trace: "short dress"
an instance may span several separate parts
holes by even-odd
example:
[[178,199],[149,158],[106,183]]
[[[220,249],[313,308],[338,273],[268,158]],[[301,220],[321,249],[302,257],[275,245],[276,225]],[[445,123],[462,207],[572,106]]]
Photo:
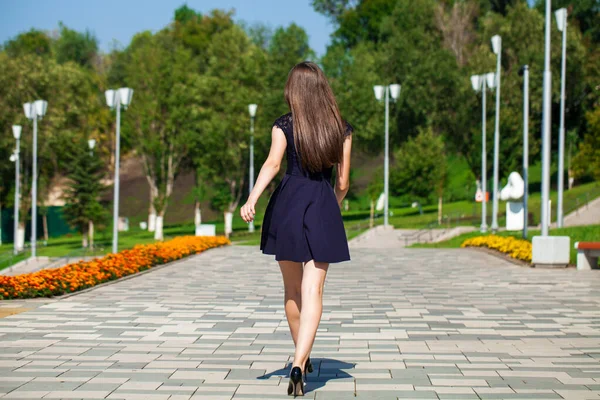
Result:
[[[340,210],[331,182],[333,166],[318,173],[309,173],[304,170],[294,143],[292,114],[288,113],[278,118],[273,125],[278,127],[284,132],[287,143],[286,153],[287,167],[285,175],[271,196],[263,219],[260,248],[264,254],[274,255],[277,261],[307,262],[311,260],[326,263],[336,263],[350,260],[349,248]],[[346,136],[352,133],[353,127],[346,122]]]

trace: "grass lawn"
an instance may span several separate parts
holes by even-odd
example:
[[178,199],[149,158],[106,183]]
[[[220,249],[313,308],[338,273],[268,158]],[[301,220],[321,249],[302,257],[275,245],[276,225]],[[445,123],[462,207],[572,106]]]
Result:
[[[574,242],[591,241],[600,241],[600,225],[592,225],[588,226],[550,229],[550,236],[569,236],[571,239],[570,262],[576,265],[576,251],[574,248]],[[459,248],[464,241],[470,238],[482,236],[481,232],[471,232],[453,238],[447,241],[436,243],[427,244],[421,243],[412,245],[413,248]],[[497,235],[506,237],[511,236],[518,238],[522,238],[521,232],[498,232]],[[539,230],[528,230],[528,240],[530,241],[532,237],[540,234]]]

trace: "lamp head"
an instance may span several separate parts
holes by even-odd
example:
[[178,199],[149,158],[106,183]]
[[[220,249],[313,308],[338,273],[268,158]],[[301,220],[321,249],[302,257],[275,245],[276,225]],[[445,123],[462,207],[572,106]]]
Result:
[[472,85],[474,91],[479,92],[481,89],[482,81],[480,75],[474,75],[470,77]]
[[40,118],[40,119],[44,117],[46,113],[48,104],[47,101],[43,100],[36,100],[34,103],[36,117]]
[[496,87],[496,74],[492,72],[485,74],[485,76],[486,82],[488,87],[492,89]]
[[92,150],[93,150],[95,146],[96,142],[96,140],[94,139],[89,139],[88,141],[88,145],[91,151]]
[[127,108],[131,102],[133,94],[133,89],[132,89],[126,87],[118,89],[120,102],[122,106],[124,106],[126,110]]
[[248,110],[251,117],[254,118],[256,114],[257,108],[257,104],[249,104],[248,106]]
[[384,91],[384,87],[381,85],[376,85],[373,87],[375,96],[378,101],[380,101],[383,99]]
[[33,108],[33,103],[28,102],[24,104],[23,103],[24,112],[27,119],[33,119],[35,114],[35,110]]
[[502,40],[500,36],[498,35],[496,35],[491,38],[493,52],[496,54],[499,54],[501,50],[502,44]]
[[22,127],[19,125],[13,125],[12,127],[13,135],[16,140],[18,140],[20,139]]
[[567,12],[566,8],[562,8],[555,11],[555,15],[559,31],[563,31],[566,25],[567,19]]
[[105,91],[105,96],[107,105],[111,108],[111,109],[115,107],[116,91],[111,89]]
[[17,159],[17,155],[13,153],[9,158],[11,162],[15,162]]
[[401,85],[399,84],[391,84],[390,87],[390,94],[393,99],[393,100],[397,100],[399,98],[401,89]]

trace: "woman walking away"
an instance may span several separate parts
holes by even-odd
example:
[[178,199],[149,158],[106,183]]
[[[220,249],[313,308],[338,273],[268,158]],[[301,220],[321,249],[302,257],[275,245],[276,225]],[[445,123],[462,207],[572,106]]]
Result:
[[[295,347],[295,351],[288,388],[288,395],[304,395],[304,383],[307,371],[312,372],[309,355],[313,345],[322,313],[322,296],[325,279],[329,264],[350,260],[348,245],[340,210],[341,204],[348,190],[349,184],[350,161],[353,127],[342,120],[334,95],[321,69],[313,62],[301,62],[290,71],[285,88],[285,98],[291,112],[278,118],[272,127],[272,142],[269,155],[262,167],[254,187],[246,203],[241,209],[241,217],[247,222],[253,221],[255,214],[255,204],[267,186],[278,173],[285,151],[287,160],[286,174],[270,198],[264,217],[260,247],[264,254],[274,255],[279,264],[283,278],[285,295],[284,303],[286,315]],[[332,171],[336,165],[335,188],[331,185]]]

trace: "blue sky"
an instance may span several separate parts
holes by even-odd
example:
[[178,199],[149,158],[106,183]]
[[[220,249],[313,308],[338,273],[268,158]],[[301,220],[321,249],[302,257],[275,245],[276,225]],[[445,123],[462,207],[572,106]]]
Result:
[[70,28],[80,31],[88,29],[96,35],[102,50],[108,51],[114,38],[124,46],[128,44],[133,34],[145,30],[158,31],[172,20],[174,10],[185,3],[190,7],[204,13],[216,8],[227,9],[235,9],[235,19],[245,21],[250,24],[261,22],[274,28],[282,25],[286,26],[293,22],[305,28],[308,33],[311,47],[320,55],[324,54],[333,27],[325,17],[314,12],[309,0],[89,0],[0,0],[0,42],[2,43],[20,33],[34,28],[51,31],[57,29],[59,20]]

